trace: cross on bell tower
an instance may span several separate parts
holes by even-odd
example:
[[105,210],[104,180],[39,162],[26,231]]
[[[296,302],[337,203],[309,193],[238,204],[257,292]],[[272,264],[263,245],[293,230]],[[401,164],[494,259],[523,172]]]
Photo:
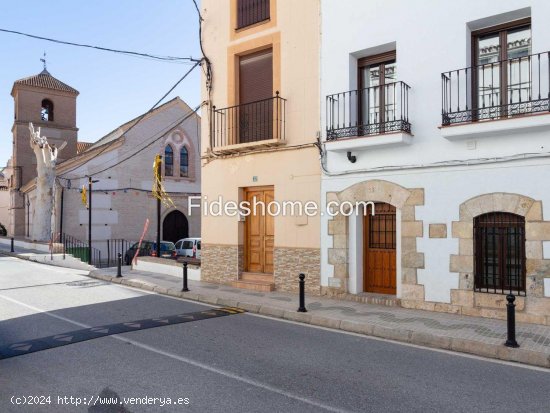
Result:
[[44,57],[39,60],[42,62],[43,62],[43,68],[44,72],[47,72],[47,64],[46,57],[46,53],[44,50],[43,56]]

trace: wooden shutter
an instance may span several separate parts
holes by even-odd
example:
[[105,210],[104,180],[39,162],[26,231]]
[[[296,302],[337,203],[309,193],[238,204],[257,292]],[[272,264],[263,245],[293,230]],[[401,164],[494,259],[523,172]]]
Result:
[[239,103],[244,104],[273,97],[273,86],[272,49],[268,49],[259,52],[240,57],[239,66]]

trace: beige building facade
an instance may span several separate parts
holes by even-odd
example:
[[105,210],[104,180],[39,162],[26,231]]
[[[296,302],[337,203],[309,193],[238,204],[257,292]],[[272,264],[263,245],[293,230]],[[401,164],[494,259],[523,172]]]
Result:
[[[320,198],[320,176],[319,153],[316,145],[319,127],[319,2],[314,0],[296,2],[277,0],[253,2],[232,0],[227,2],[207,0],[202,3],[204,52],[211,65],[213,78],[204,77],[203,96],[208,105],[203,115],[202,146],[203,201],[221,200],[235,202],[261,200],[266,205],[272,201],[317,202]],[[246,216],[213,215],[203,208],[202,232],[203,244],[202,280],[258,290],[297,290],[299,272],[306,273],[306,290],[319,294],[320,266],[320,217],[301,214],[264,214],[261,210]]]

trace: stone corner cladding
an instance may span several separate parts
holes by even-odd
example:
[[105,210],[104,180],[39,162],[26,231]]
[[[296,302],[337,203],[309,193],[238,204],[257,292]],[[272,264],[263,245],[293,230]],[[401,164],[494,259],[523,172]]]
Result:
[[228,245],[206,244],[202,244],[201,249],[201,279],[204,281],[225,284],[237,280],[242,260],[240,258],[242,248],[238,245]]
[[[339,192],[327,192],[327,203],[333,200],[355,202],[382,202],[391,204],[401,211],[401,255],[403,298],[424,301],[424,286],[417,283],[417,269],[424,268],[424,253],[418,252],[416,239],[424,237],[423,228],[423,221],[415,219],[416,207],[424,205],[425,199],[425,192],[423,188],[405,188],[392,182],[380,180],[370,180],[357,183]],[[348,258],[349,254],[347,241],[348,237],[348,218],[340,214],[333,217],[328,222],[328,235],[332,237],[333,247],[328,249],[328,264],[333,265],[334,271],[334,278],[340,280],[339,286],[331,286],[322,288],[323,294],[327,295],[347,293],[349,276],[348,267]]]
[[466,315],[496,318],[506,318],[506,312],[504,296],[499,294],[487,294],[474,291],[474,278],[473,226],[474,218],[483,214],[496,211],[508,212],[525,217],[526,281],[526,297],[518,297],[516,318],[518,321],[542,324],[550,324],[550,297],[544,297],[544,279],[550,273],[550,260],[543,259],[543,249],[542,242],[550,239],[550,222],[543,220],[542,209],[542,202],[520,194],[508,193],[490,193],[477,196],[462,203],[459,207],[459,221],[452,222],[452,237],[459,240],[459,252],[450,256],[450,272],[459,273],[459,288],[451,290],[451,307]]
[[276,290],[292,292],[299,292],[298,274],[303,273],[306,275],[305,282],[305,290],[307,294],[320,295],[320,248],[303,248],[281,247],[274,247],[274,280]]

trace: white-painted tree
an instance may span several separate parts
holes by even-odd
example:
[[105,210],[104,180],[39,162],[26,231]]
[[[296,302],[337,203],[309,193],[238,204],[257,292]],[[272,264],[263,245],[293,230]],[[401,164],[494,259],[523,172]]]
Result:
[[29,122],[30,138],[30,144],[35,154],[37,162],[36,195],[33,213],[33,222],[31,234],[31,239],[38,241],[49,241],[54,228],[55,217],[54,212],[56,165],[58,152],[66,145],[64,144],[59,148],[49,144],[46,137],[40,135],[41,129],[35,130],[33,124]]

